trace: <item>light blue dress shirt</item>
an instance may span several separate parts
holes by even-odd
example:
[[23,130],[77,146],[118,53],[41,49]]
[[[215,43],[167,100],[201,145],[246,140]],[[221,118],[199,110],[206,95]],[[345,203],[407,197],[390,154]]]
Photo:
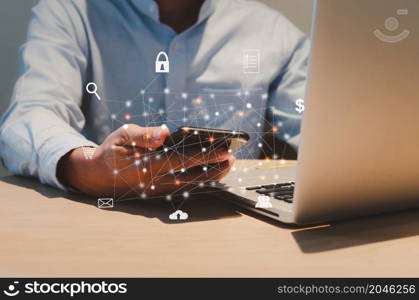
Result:
[[[258,156],[265,122],[278,129],[277,136],[297,148],[301,116],[295,111],[295,101],[304,96],[310,42],[295,26],[279,13],[257,2],[240,0],[207,0],[200,11],[198,22],[180,35],[160,22],[158,5],[152,0],[42,0],[34,9],[26,43],[20,48],[20,69],[11,104],[0,123],[0,154],[7,168],[13,173],[40,177],[40,181],[64,189],[57,179],[56,170],[58,160],[71,150],[83,146],[96,146],[111,132],[125,123],[136,123],[142,126],[154,126],[165,124],[172,130],[183,125],[247,131],[251,136],[250,142],[235,155],[241,158],[254,158]],[[164,50],[169,56],[170,73],[156,73],[156,55]],[[85,87],[88,82],[96,82],[101,100],[86,92]]]

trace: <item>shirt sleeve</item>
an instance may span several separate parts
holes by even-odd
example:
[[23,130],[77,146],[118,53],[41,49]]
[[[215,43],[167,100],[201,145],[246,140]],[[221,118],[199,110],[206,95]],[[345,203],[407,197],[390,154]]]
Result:
[[299,99],[304,99],[306,86],[310,48],[310,41],[304,34],[285,18],[280,18],[277,25],[276,33],[275,33],[279,50],[280,57],[279,57],[281,69],[269,88],[269,104],[267,118],[271,125],[279,129],[277,135],[279,139],[288,143],[296,150],[298,149],[302,114],[296,111],[296,101]]
[[20,67],[18,80],[15,86],[10,106],[0,121],[0,155],[3,159],[5,165],[12,173],[16,174],[39,177],[41,182],[65,189],[63,185],[58,181],[56,174],[57,162],[68,152],[73,149],[84,146],[96,146],[94,142],[89,141],[80,133],[86,121],[80,108],[82,98],[84,74],[86,69],[85,42],[80,34],[83,30],[80,18],[71,5],[72,1],[53,1],[43,0],[34,8],[26,43],[20,48],[19,59]]

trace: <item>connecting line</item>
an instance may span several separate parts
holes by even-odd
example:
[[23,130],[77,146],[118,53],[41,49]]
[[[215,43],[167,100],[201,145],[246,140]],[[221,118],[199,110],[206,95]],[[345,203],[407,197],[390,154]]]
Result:
[[[202,162],[199,158],[202,153],[198,152],[194,155],[189,155],[185,148],[175,150],[176,146],[161,151],[146,153],[141,152],[141,157],[135,158],[136,146],[132,144],[132,138],[130,137],[131,145],[125,145],[133,148],[134,155],[127,158],[132,160],[132,164],[128,164],[115,172],[114,179],[114,199],[118,202],[134,200],[140,198],[155,199],[165,197],[148,195],[145,193],[155,184],[155,188],[179,184],[179,188],[174,188],[169,196],[177,197],[181,191],[185,191],[191,194],[209,194],[226,191],[214,189],[202,191],[198,189],[211,185],[203,185],[202,181],[212,182],[207,172],[221,170],[220,163],[207,165],[209,162]],[[255,95],[253,89],[250,94],[242,90],[232,90],[228,93],[217,92],[216,96],[212,92],[205,93],[187,94],[186,98],[182,93],[161,92],[157,93],[147,93],[147,95],[153,94],[180,95],[184,98],[178,101],[184,101],[184,107],[188,107],[197,97],[205,99],[204,107],[197,106],[192,109],[178,109],[179,102],[173,101],[165,108],[164,113],[179,113],[183,110],[183,120],[166,120],[172,124],[180,126],[184,124],[187,117],[189,124],[199,124],[204,114],[216,114],[210,119],[205,118],[208,127],[217,127],[224,121],[233,124],[238,131],[246,127],[246,122],[250,121],[249,116],[264,124],[266,123],[265,117],[267,97],[263,94]],[[146,126],[157,123],[162,114],[152,107],[150,103],[146,101],[146,90],[162,75],[160,74],[153,78],[145,88],[140,90],[133,99],[141,100],[137,97],[142,94],[142,103],[145,110],[143,114],[136,114],[130,116],[144,118]],[[192,163],[198,163],[203,166],[208,165],[206,169],[193,177],[193,173],[181,172],[186,169],[181,157],[186,157]],[[123,176],[123,172],[135,166],[138,179],[138,184],[131,185]],[[187,201],[189,195],[184,196],[179,205],[172,199],[166,197],[173,209],[180,209]],[[253,140],[248,143],[247,147],[241,148],[239,153],[249,156],[253,155],[249,148],[259,141]],[[120,180],[130,188],[121,195],[117,195],[117,180]],[[116,117],[112,117],[112,126],[126,124],[123,120]],[[181,163],[177,166],[170,166],[170,161],[175,156],[179,156]],[[143,176],[149,177],[151,181],[143,186],[139,186]],[[261,134],[264,128],[262,126],[260,131],[251,132],[247,129],[248,134]],[[254,101],[247,101],[251,97],[261,97],[261,101]],[[115,155],[113,158],[114,170],[119,163]],[[218,97],[224,97],[224,103],[216,103]],[[151,161],[163,160],[158,167]],[[238,114],[231,109],[242,110],[244,114]],[[148,174],[141,174],[141,168],[145,168]],[[198,145],[202,148],[204,147],[203,141],[199,141]],[[125,107],[113,116],[121,114]],[[110,100],[109,101],[122,103],[124,101]],[[246,174],[247,178],[252,178],[252,174]],[[226,103],[226,98],[233,98]],[[171,172],[166,172],[169,165]],[[134,192],[137,196],[129,197]],[[246,111],[252,109],[252,113]],[[108,106],[106,110],[110,113]],[[294,124],[293,129],[298,124]],[[183,189],[188,185],[188,189]]]
[[158,75],[154,77],[155,78],[151,80],[147,86],[139,91],[134,98],[134,99],[138,97],[141,93],[143,91],[145,92],[161,75],[161,74],[158,74]]

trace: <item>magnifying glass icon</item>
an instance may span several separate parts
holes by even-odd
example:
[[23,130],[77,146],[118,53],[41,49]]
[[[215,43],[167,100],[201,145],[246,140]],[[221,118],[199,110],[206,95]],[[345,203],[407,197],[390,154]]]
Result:
[[97,100],[101,100],[101,99],[97,93],[97,89],[98,89],[96,84],[93,82],[91,82],[86,85],[86,89],[87,93],[97,95],[95,96],[99,99]]

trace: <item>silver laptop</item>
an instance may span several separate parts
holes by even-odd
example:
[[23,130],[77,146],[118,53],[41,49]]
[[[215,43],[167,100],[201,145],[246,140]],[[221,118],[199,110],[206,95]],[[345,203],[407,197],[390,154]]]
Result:
[[[300,148],[297,167],[272,168],[266,169],[263,165],[252,170],[238,169],[220,182],[229,187],[228,198],[258,213],[286,223],[307,224],[410,208],[419,206],[419,0],[317,0],[312,36],[312,51]],[[246,186],[238,184],[238,176],[245,178]]]

